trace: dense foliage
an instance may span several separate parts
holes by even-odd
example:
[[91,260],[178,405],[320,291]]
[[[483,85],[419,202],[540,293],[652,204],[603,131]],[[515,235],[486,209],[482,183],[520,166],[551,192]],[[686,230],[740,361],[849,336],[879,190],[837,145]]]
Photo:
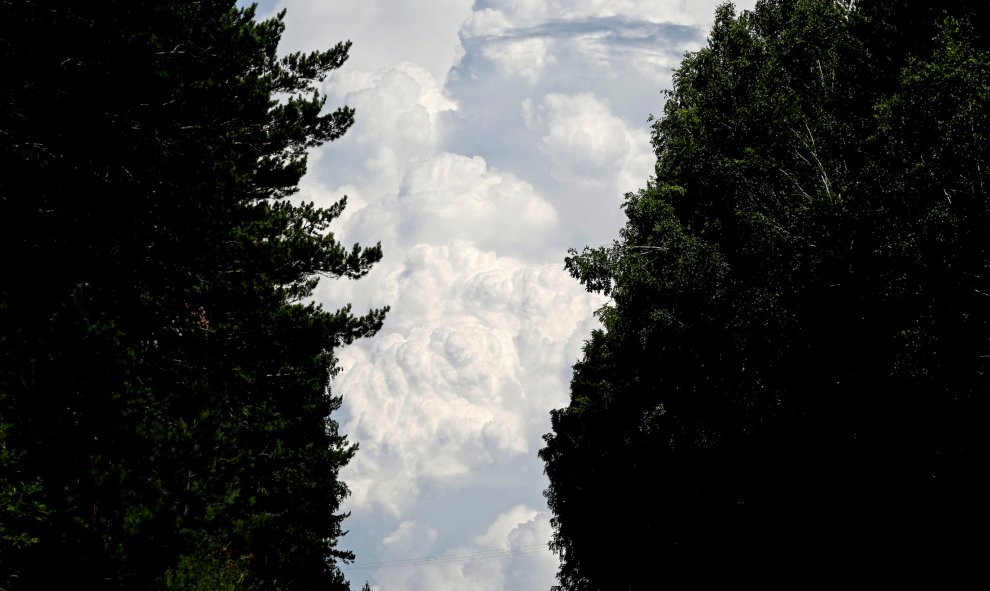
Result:
[[730,4],[720,7],[706,47],[685,57],[653,132],[657,175],[624,202],[628,222],[613,245],[571,253],[566,268],[589,289],[612,298],[599,312],[604,329],[594,332],[574,370],[569,407],[551,412],[553,429],[541,454],[547,471],[561,589],[655,589],[664,581],[772,573],[796,567],[808,581],[860,568],[873,573],[913,572],[924,567],[976,570],[986,555],[990,415],[987,364],[990,353],[990,175],[990,60],[985,3],[961,0],[936,5],[911,1],[760,0],[754,11],[735,14]]
[[347,589],[337,562],[352,557],[336,545],[342,533],[340,503],[348,491],[337,475],[355,451],[330,417],[341,401],[329,392],[336,347],[378,330],[386,310],[359,316],[305,303],[320,276],[359,278],[381,257],[380,247],[344,249],[327,230],[345,202],[326,209],[289,199],[306,168],[306,150],[341,136],[353,122],[352,109],[326,110],[316,84],[346,60],[349,42],[318,52],[277,57],[283,17],[260,21],[230,0],[191,2],[128,0],[71,3],[24,0],[0,3],[0,50],[4,73],[0,86],[0,437],[0,589],[92,588],[97,589]]

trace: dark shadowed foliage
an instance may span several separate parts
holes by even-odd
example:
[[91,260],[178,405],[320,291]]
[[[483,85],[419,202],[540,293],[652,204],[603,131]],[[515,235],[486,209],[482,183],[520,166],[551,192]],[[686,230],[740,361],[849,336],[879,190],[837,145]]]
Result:
[[0,3],[0,50],[4,74],[0,87],[0,482],[0,589],[347,589],[337,563],[352,556],[337,546],[343,531],[340,504],[348,491],[337,475],[355,451],[331,417],[341,401],[329,392],[337,347],[379,329],[385,309],[354,317],[349,308],[331,312],[307,301],[319,277],[362,277],[382,255],[379,246],[344,248],[327,230],[345,202],[324,209],[290,199],[305,171],[307,150],[341,136],[354,121],[352,109],[327,110],[316,84],[346,60],[349,42],[318,52],[277,57],[283,17],[260,22],[230,1],[175,2],[138,0],[70,3],[28,0]]
[[657,589],[661,584],[749,575],[763,579],[794,571],[802,582],[861,571],[880,576],[930,570],[956,573],[979,568],[986,556],[990,465],[987,362],[990,357],[990,203],[987,192],[990,149],[990,77],[985,4],[810,0],[760,0],[754,11],[735,14],[730,5],[720,7],[706,47],[684,58],[653,134],[657,175],[624,202],[628,222],[613,245],[572,252],[565,265],[587,288],[612,298],[599,312],[604,327],[593,334],[574,370],[569,406],[552,412],[553,428],[540,455],[545,462],[555,534],[551,546],[561,555],[560,590]]

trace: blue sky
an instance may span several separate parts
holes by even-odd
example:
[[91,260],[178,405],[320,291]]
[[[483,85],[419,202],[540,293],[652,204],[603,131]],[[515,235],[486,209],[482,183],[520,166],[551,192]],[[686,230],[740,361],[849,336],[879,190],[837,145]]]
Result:
[[[259,17],[288,9],[282,51],[324,49],[346,38],[354,42],[348,63],[323,83],[330,104],[356,107],[357,123],[343,138],[314,152],[299,197],[327,205],[347,194],[349,207],[332,231],[345,242],[382,243],[386,257],[369,276],[357,282],[322,282],[315,297],[329,308],[352,302],[356,311],[389,304],[393,310],[380,334],[338,352],[342,371],[332,386],[345,400],[337,421],[360,450],[342,475],[353,492],[344,507],[351,512],[342,546],[358,553],[356,563],[344,569],[356,590],[366,579],[378,591],[546,591],[554,582],[557,560],[546,548],[551,529],[542,490],[547,486],[537,454],[549,425],[549,411],[567,404],[570,369],[594,325],[593,313],[603,300],[586,292],[562,270],[567,248],[610,243],[623,223],[620,207],[624,193],[642,187],[654,168],[647,118],[662,111],[662,95],[684,53],[703,44],[716,4],[711,0],[278,0],[259,3]],[[750,0],[736,4],[739,10],[753,7]]]

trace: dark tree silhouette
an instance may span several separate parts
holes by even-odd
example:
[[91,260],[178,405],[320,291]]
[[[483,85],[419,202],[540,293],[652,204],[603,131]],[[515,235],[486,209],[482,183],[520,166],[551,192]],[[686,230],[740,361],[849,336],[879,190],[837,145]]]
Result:
[[990,75],[983,3],[952,2],[934,7],[913,2],[762,0],[751,13],[720,6],[707,46],[684,59],[654,130],[657,175],[624,203],[628,222],[613,245],[572,252],[565,265],[584,286],[611,297],[573,375],[570,406],[552,412],[552,431],[543,450],[555,535],[551,546],[561,555],[560,589],[653,589],[664,582],[796,569],[807,579],[864,569],[869,573],[910,572],[923,568],[977,569],[988,545],[977,533],[987,528],[988,386],[985,370],[990,347],[990,283],[988,181]]
[[362,277],[381,256],[380,246],[344,248],[327,229],[345,203],[325,209],[290,199],[306,167],[306,150],[341,136],[353,122],[352,109],[327,110],[315,84],[346,60],[349,42],[314,53],[276,56],[283,16],[256,22],[253,8],[237,9],[233,1],[119,1],[68,3],[0,2],[0,53],[5,73],[0,89],[0,249],[0,588],[15,589],[77,587],[107,589],[348,588],[336,564],[352,556],[337,546],[343,517],[338,508],[348,490],[337,474],[355,451],[330,416],[341,401],[329,391],[337,347],[379,329],[385,309],[355,317],[348,308],[332,312],[305,302],[320,277]]

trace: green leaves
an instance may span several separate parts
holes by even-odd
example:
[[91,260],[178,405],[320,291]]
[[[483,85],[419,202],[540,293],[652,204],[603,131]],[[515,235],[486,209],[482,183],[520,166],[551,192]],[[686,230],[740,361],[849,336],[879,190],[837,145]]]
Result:
[[[553,430],[540,453],[551,485],[546,492],[556,532],[551,546],[561,555],[560,589],[653,588],[659,580],[686,581],[716,564],[723,572],[771,572],[785,562],[810,572],[836,568],[828,557],[841,555],[862,570],[926,562],[973,570],[979,562],[965,523],[989,523],[981,500],[990,490],[981,468],[988,460],[985,361],[990,336],[986,191],[987,40],[967,23],[986,16],[982,3],[952,2],[942,12],[910,3],[768,0],[737,16],[727,4],[718,10],[708,45],[684,59],[653,132],[657,175],[623,204],[628,222],[612,246],[571,250],[565,266],[584,286],[612,298],[599,312],[604,329],[593,334],[574,370],[569,407],[551,412]],[[635,538],[651,544],[617,552],[614,540]],[[636,565],[616,575],[617,562]]]

